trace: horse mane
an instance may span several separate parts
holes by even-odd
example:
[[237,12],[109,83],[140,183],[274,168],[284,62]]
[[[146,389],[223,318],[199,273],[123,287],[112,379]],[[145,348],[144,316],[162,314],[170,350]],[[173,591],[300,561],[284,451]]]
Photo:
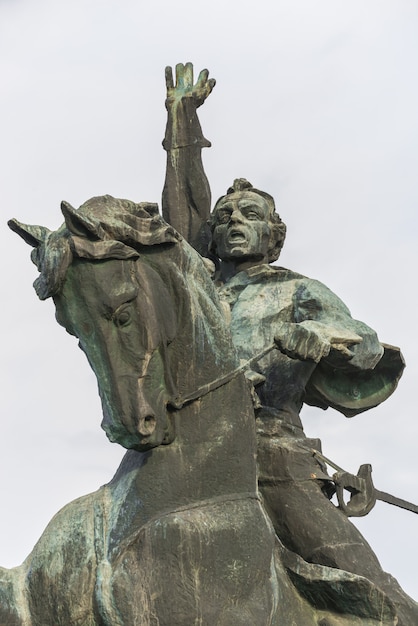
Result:
[[[178,315],[182,317],[191,341],[179,348],[184,354],[178,354],[178,362],[190,362],[189,350],[191,345],[204,366],[199,369],[201,377],[195,371],[191,377],[199,384],[207,381],[210,367],[216,366],[221,371],[236,366],[236,359],[229,332],[220,303],[208,271],[200,256],[181,236],[173,227],[166,223],[158,212],[158,205],[153,203],[138,203],[106,195],[91,198],[75,210],[67,201],[60,204],[66,222],[54,232],[44,227],[24,225],[16,220],[11,220],[8,225],[34,248],[30,256],[40,273],[33,285],[41,301],[51,297],[58,297],[63,287],[68,269],[76,259],[95,261],[108,259],[133,260],[140,258],[155,269],[172,291]],[[186,383],[184,378],[179,383],[180,388]]]
[[158,213],[158,205],[153,203],[138,203],[106,195],[91,198],[76,210],[67,202],[61,202],[61,209],[66,221],[54,232],[44,227],[25,225],[14,219],[9,221],[9,226],[27,242],[34,247],[31,258],[41,274],[33,283],[38,296],[42,300],[58,294],[62,288],[68,268],[75,258],[86,258],[92,260],[135,258],[139,256],[138,247],[180,242],[182,238]]

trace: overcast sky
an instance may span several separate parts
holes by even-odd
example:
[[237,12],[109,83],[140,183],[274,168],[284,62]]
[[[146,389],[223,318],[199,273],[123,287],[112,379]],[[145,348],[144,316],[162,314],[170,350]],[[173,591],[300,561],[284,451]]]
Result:
[[[349,420],[332,410],[305,409],[302,415],[308,435],[322,437],[324,454],[355,473],[361,463],[373,463],[375,485],[418,504],[418,429],[415,391],[418,383],[417,290],[418,4],[415,0],[286,0],[177,1],[89,0],[0,0],[0,139],[2,304],[1,309],[1,410],[0,473],[2,513],[0,523],[0,565],[17,566],[29,552],[53,514],[68,501],[98,488],[113,476],[124,450],[109,443],[100,428],[101,410],[94,377],[75,340],[55,323],[52,301],[39,302],[31,286],[38,272],[29,259],[30,248],[4,225],[10,217],[56,229],[62,221],[59,205],[62,198],[77,206],[90,197],[107,193],[137,201],[160,201],[166,158],[161,146],[165,123],[164,66],[191,60],[197,71],[207,66],[218,85],[200,113],[205,135],[213,144],[203,157],[215,200],[238,176],[273,194],[289,232],[280,263],[325,283],[347,303],[353,315],[376,329],[382,341],[401,346],[408,366],[396,392],[383,406]],[[406,590],[417,598],[418,516],[381,504],[358,524],[375,550],[384,568],[397,577]]]

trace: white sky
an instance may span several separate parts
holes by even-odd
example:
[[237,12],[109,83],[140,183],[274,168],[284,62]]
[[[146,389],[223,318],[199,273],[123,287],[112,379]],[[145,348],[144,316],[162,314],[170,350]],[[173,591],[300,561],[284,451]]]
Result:
[[[417,259],[418,63],[418,4],[413,0],[295,0],[167,1],[137,2],[130,0],[0,0],[1,140],[0,144],[2,305],[1,310],[1,396],[0,481],[1,485],[0,564],[13,567],[25,558],[53,514],[69,500],[95,489],[111,478],[124,451],[108,442],[100,428],[101,414],[95,380],[74,339],[55,323],[52,302],[39,302],[31,286],[37,270],[29,261],[29,247],[4,226],[9,217],[54,228],[63,221],[58,205],[63,198],[76,207],[91,196],[108,193],[138,201],[159,201],[164,177],[165,156],[161,146],[165,125],[164,66],[192,60],[197,71],[207,66],[218,84],[200,114],[205,134],[214,146],[203,155],[215,200],[236,177],[245,177],[274,196],[289,233],[280,264],[323,281],[347,303],[354,315],[376,329],[382,341],[401,346],[408,364],[396,394],[382,406],[349,421],[335,412],[306,409],[302,414],[309,436],[322,436],[324,453],[346,469],[356,472],[360,463],[372,462],[377,487],[418,503],[418,431],[415,392],[418,381],[418,344],[415,332],[418,295],[416,284]],[[382,503],[358,523],[386,569],[396,576],[410,594],[418,598],[416,570],[418,518]]]

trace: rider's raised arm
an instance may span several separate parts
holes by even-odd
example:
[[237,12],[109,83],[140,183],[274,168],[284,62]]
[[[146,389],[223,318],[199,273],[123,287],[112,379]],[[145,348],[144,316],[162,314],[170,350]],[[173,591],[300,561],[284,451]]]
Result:
[[174,84],[171,66],[166,68],[166,78],[167,94],[166,105],[168,116],[165,136],[163,146],[167,153],[166,175],[162,198],[162,207],[164,219],[180,232],[201,254],[206,255],[207,240],[204,231],[210,212],[211,197],[209,184],[203,168],[201,153],[202,147],[210,147],[210,142],[204,138],[197,114],[197,108],[203,104],[215,85],[215,79],[208,79],[208,70],[202,70],[195,84],[193,84],[193,67],[191,63],[176,65],[176,80]]

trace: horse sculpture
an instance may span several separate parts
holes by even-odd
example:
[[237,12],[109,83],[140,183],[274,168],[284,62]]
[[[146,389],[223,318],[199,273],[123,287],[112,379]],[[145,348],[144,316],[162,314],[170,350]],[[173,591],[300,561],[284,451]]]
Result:
[[76,337],[96,375],[103,408],[103,427],[110,439],[129,449],[110,484],[67,505],[55,516],[22,566],[9,570],[0,568],[0,625],[15,626],[268,626],[287,626],[396,624],[393,607],[385,595],[365,579],[337,570],[308,564],[280,546],[257,492],[254,417],[251,392],[235,358],[228,329],[208,273],[199,255],[158,215],[156,205],[138,204],[105,196],[89,200],[76,211],[65,202],[62,207],[66,223],[56,232],[12,220],[10,226],[33,247],[32,257],[41,273],[34,286],[41,300],[53,296],[58,322]]

